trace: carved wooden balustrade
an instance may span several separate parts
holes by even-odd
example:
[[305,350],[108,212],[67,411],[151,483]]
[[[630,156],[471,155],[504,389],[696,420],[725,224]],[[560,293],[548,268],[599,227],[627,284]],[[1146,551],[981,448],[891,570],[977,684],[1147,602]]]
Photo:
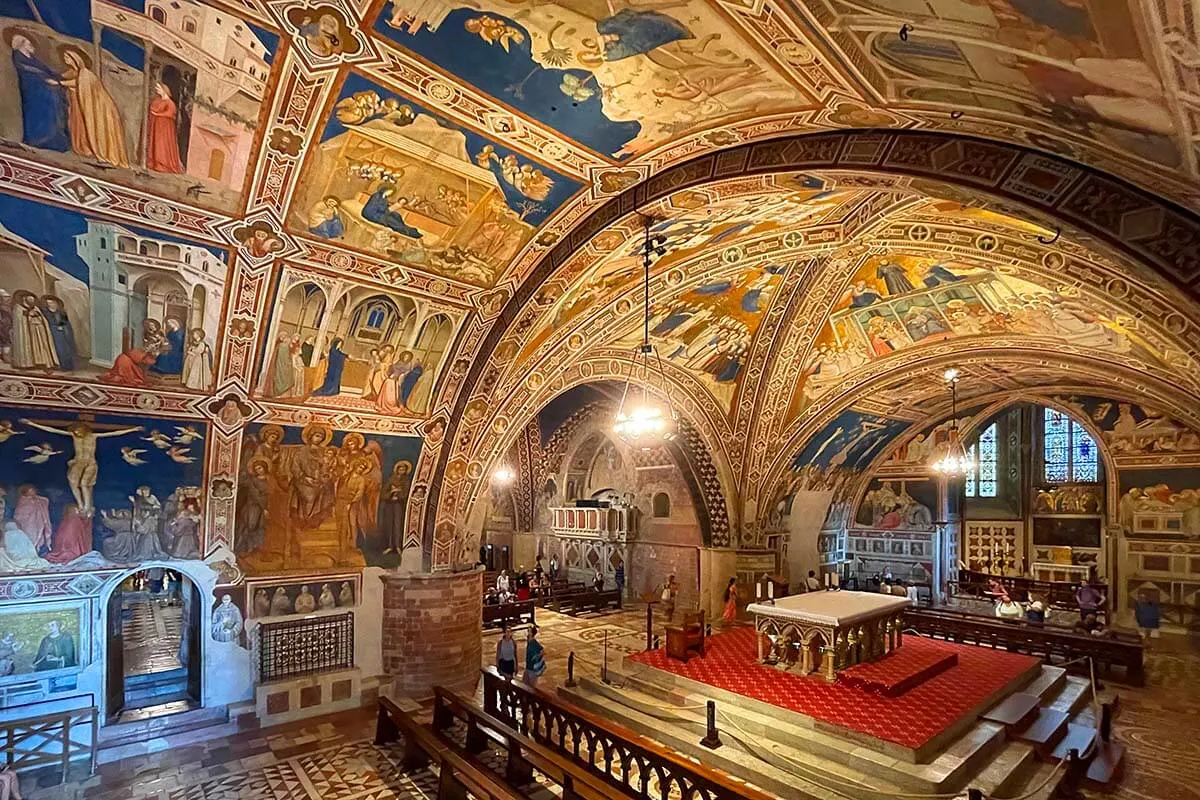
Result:
[[506,722],[535,741],[568,755],[587,767],[591,773],[613,786],[647,800],[720,800],[737,797],[753,800],[768,800],[771,796],[751,788],[717,772],[692,762],[635,733],[589,713],[544,692],[510,680],[491,667],[484,670],[484,708],[487,713]]
[[[67,779],[71,761],[87,758],[89,775],[96,771],[96,744],[98,720],[96,706],[90,706],[85,708],[45,714],[31,717],[0,721],[0,739],[5,765],[16,772],[51,766],[60,768],[64,783]],[[6,709],[5,716],[13,716],[20,709]]]

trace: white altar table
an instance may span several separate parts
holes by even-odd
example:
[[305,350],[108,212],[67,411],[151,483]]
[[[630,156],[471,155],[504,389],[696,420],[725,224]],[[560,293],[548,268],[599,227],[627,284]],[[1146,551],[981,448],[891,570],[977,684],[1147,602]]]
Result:
[[[747,610],[755,615],[759,663],[765,663],[770,656],[780,666],[786,668],[799,662],[802,673],[820,672],[829,682],[835,680],[837,672],[853,665],[878,660],[902,644],[903,612],[909,605],[908,599],[885,594],[842,590],[838,591],[816,591],[777,599],[774,603],[758,602],[748,605]],[[763,654],[764,637],[771,643],[771,653]]]

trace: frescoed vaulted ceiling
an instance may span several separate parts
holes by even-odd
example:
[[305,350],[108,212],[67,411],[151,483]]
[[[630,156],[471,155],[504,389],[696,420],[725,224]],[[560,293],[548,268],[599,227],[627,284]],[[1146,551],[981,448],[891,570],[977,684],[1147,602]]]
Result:
[[[237,547],[233,505],[247,452],[246,425],[310,425],[412,439],[411,490],[403,539],[439,568],[474,548],[464,520],[491,466],[543,407],[576,385],[623,381],[642,329],[643,232],[665,237],[665,254],[651,265],[651,337],[665,361],[664,393],[708,446],[736,528],[819,433],[843,414],[873,415],[899,431],[946,412],[941,370],[959,364],[967,396],[1040,391],[1140,399],[1190,425],[1200,380],[1200,137],[1200,20],[1190,0],[1002,0],[311,0],[0,0],[0,284],[9,308],[63,311],[73,324],[52,360],[11,356],[0,337],[0,393],[8,402],[209,420],[205,551]],[[195,350],[185,369],[161,355]]]

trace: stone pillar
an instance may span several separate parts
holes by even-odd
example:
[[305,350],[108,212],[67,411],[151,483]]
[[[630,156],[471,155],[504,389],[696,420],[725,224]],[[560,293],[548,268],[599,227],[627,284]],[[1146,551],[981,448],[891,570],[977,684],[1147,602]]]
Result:
[[482,610],[482,567],[456,572],[403,574],[390,572],[383,575],[382,653],[384,673],[394,679],[394,689],[399,694],[415,697],[430,696],[434,685],[473,693],[478,681],[482,660],[481,626]]

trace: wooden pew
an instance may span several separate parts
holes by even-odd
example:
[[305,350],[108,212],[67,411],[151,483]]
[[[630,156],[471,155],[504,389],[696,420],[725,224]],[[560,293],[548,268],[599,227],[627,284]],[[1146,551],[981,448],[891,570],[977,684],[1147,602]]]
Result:
[[[724,800],[729,797],[750,800],[769,800],[773,797],[681,755],[620,725],[594,715],[547,692],[506,678],[492,667],[484,669],[484,710],[540,744],[585,766],[587,770],[613,789],[630,792],[640,800],[662,800],[663,794],[648,785],[649,775],[657,776],[659,784],[670,789],[672,795],[693,800]],[[604,754],[597,765],[592,763],[590,753]]]
[[482,625],[484,629],[492,627],[500,628],[507,624],[511,627],[521,625],[535,625],[536,600],[530,600],[492,605],[482,605]]
[[[1099,671],[1114,679],[1135,686],[1144,686],[1143,641],[1136,635],[1109,631],[1102,636],[1078,633],[1071,629],[1021,620],[1000,618],[944,609],[914,608],[905,611],[904,624],[921,634],[950,641],[1007,650],[1039,657],[1051,664],[1069,662],[1086,657],[1091,658]],[[1120,678],[1112,673],[1115,667],[1120,667]]]
[[598,591],[590,588],[587,588],[560,596],[554,600],[554,610],[574,616],[579,613],[588,611],[599,612],[610,606],[616,609],[622,608],[622,599],[619,591],[615,589]]
[[437,765],[440,777],[437,797],[441,800],[466,800],[470,796],[500,800],[520,800],[526,796],[496,778],[493,773],[480,765],[471,763],[448,747],[428,728],[419,724],[387,697],[378,699],[378,712],[375,744],[382,745],[393,742],[402,736],[404,741],[403,768],[409,771],[421,768],[432,763]]
[[[951,582],[950,591],[952,595],[961,595],[984,599],[991,599],[987,594],[991,579],[997,580],[1003,585],[1013,599],[1019,602],[1028,602],[1030,595],[1039,597],[1053,607],[1071,610],[1078,610],[1076,593],[1081,584],[1069,582],[1040,581],[1025,577],[993,575],[971,570],[960,570],[957,581]],[[1108,586],[1099,583],[1093,585],[1107,598],[1111,598]],[[1101,609],[1101,617],[1105,612]]]
[[506,754],[505,781],[516,786],[524,786],[534,782],[534,768],[560,786],[563,798],[589,800],[637,800],[639,796],[622,787],[605,781],[580,762],[538,742],[447,689],[435,687],[433,731],[439,742],[455,751],[460,747],[446,732],[457,719],[467,727],[465,751],[460,754],[470,762],[478,763],[473,756],[489,748],[493,743]]

